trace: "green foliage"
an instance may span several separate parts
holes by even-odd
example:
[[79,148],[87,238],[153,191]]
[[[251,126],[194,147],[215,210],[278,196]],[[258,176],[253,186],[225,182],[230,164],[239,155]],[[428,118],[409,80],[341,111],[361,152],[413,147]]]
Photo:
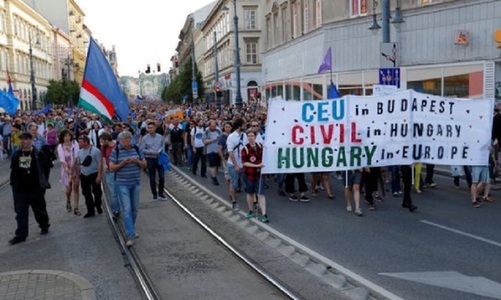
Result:
[[69,81],[65,79],[57,81],[55,80],[50,80],[47,88],[46,101],[47,103],[58,104],[66,104],[70,103],[70,107],[76,106],[78,102],[80,91],[80,85],[75,81]]
[[[193,101],[192,88],[192,77],[191,66],[192,64],[191,57],[181,70],[180,74],[173,79],[168,87],[165,88],[162,93],[162,99],[165,101],[171,101],[175,103],[181,103],[183,99],[187,94],[189,101]],[[198,94],[200,98],[204,94],[204,90],[203,85],[202,76],[195,64],[196,76],[198,84]]]

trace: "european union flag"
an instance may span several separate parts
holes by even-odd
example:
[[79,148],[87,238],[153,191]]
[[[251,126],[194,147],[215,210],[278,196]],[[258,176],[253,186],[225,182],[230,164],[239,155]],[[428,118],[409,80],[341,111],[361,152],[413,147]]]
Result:
[[0,107],[4,108],[10,115],[14,115],[16,112],[17,108],[19,105],[19,101],[13,94],[11,85],[9,83],[9,92],[7,93],[3,91],[0,90]]
[[32,113],[32,116],[38,116],[36,115],[46,114],[50,112],[51,106],[52,105],[48,104],[42,109]]

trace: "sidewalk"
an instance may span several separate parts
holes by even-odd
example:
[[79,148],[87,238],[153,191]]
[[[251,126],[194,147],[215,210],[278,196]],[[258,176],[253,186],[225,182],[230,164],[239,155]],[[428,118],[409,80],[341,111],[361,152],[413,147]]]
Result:
[[[96,299],[94,288],[86,279],[78,275],[68,272],[52,270],[21,270],[9,272],[0,273],[0,299],[4,300],[27,299],[25,300],[38,299],[51,299],[55,300],[64,299],[71,299],[94,300]],[[9,182],[10,163],[9,159],[0,160],[0,185],[7,183]],[[6,186],[5,189],[10,189],[10,186]]]
[[23,299],[27,300],[34,299],[52,299],[56,300],[61,299],[71,299],[94,300],[96,299],[94,290],[90,283],[82,277],[75,274],[66,272],[49,270],[23,270],[11,272],[0,273],[0,299],[6,300]]

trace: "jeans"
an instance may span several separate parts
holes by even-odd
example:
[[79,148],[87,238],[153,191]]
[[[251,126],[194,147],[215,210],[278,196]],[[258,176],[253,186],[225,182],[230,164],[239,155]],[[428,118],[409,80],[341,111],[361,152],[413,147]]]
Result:
[[390,166],[389,168],[391,175],[391,189],[392,193],[396,193],[400,192],[401,187],[400,186],[400,175],[399,166]]
[[105,179],[106,183],[109,193],[110,203],[111,209],[113,213],[116,213],[120,211],[120,202],[119,202],[116,188],[115,179],[115,173],[113,172],[106,171],[105,174]]
[[191,168],[193,163],[193,153],[192,148],[189,144],[185,150],[186,152],[186,161],[187,165]]
[[140,185],[118,185],[116,186],[120,203],[125,230],[128,238],[132,238],[136,236],[135,227],[135,222],[137,217],[138,211],[139,201]]
[[[165,176],[165,171],[163,167],[159,164],[158,163],[158,159],[156,158],[146,158],[149,178],[151,191],[153,196],[157,198],[157,195],[163,196],[164,194]],[[158,173],[159,180],[158,185],[158,192],[157,194],[156,173]]]

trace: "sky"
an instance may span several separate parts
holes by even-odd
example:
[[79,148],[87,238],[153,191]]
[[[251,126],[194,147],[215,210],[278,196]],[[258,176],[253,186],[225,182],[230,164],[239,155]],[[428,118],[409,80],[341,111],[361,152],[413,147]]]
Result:
[[94,38],[107,49],[111,49],[115,44],[117,56],[119,76],[138,76],[139,71],[144,72],[148,63],[155,70],[158,62],[162,65],[162,73],[167,72],[171,66],[170,58],[174,55],[179,41],[179,34],[184,25],[188,15],[212,2],[213,0],[145,0],[136,1],[126,0],[76,0],[77,3],[85,14],[84,21],[91,31]]

